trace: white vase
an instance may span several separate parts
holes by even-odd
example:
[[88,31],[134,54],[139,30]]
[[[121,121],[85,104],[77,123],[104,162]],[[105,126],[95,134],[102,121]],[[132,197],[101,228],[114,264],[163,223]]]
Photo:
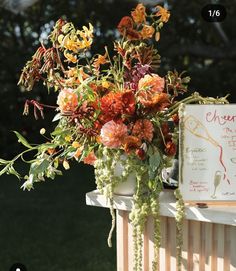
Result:
[[[135,193],[136,183],[136,176],[135,172],[131,172],[127,177],[127,179],[123,182],[119,183],[114,189],[114,194],[126,196],[131,196]],[[124,171],[124,167],[121,162],[118,161],[114,169],[114,175],[117,176],[122,176],[122,172]],[[125,160],[127,159],[127,155],[123,154],[120,157],[121,160]]]

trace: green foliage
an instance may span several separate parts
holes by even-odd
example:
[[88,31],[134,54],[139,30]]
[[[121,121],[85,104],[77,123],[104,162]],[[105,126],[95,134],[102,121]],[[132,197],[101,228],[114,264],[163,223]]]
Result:
[[14,132],[18,139],[18,142],[21,143],[26,147],[30,149],[33,147],[28,143],[28,142],[19,132],[15,131]]

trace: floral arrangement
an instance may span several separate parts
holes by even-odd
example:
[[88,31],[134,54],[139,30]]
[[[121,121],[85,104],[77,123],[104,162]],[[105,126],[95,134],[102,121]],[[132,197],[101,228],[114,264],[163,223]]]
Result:
[[[25,161],[24,155],[28,152],[36,152],[34,160],[29,161],[30,166],[29,175],[23,176],[24,182],[21,188],[29,190],[33,188],[35,183],[45,181],[45,177],[54,179],[56,175],[62,174],[60,167],[68,170],[72,159],[94,166],[97,187],[110,201],[113,220],[108,242],[111,246],[111,235],[114,225],[113,195],[115,187],[126,180],[131,172],[135,172],[136,180],[136,189],[133,197],[134,203],[130,217],[134,230],[134,270],[142,270],[142,234],[147,217],[151,215],[154,219],[155,235],[155,258],[158,259],[158,253],[160,245],[160,228],[158,196],[163,187],[163,169],[171,166],[177,152],[178,140],[178,111],[182,103],[201,102],[199,103],[214,102],[214,98],[203,98],[197,92],[182,100],[178,97],[186,92],[190,78],[181,73],[169,71],[165,76],[158,75],[158,68],[160,64],[160,56],[154,46],[154,41],[159,42],[161,28],[169,19],[170,15],[169,11],[158,5],[148,15],[144,4],[138,4],[131,14],[122,18],[117,27],[121,39],[114,41],[114,50],[111,54],[105,46],[104,53],[91,56],[90,49],[92,45],[94,28],[91,24],[84,26],[81,30],[77,30],[72,23],[59,19],[49,37],[51,47],[47,48],[42,44],[24,68],[19,81],[28,91],[32,90],[36,82],[42,81],[47,88],[58,93],[56,105],[45,105],[33,100],[25,102],[24,114],[28,114],[30,105],[34,107],[34,113],[36,120],[39,114],[43,117],[44,108],[49,107],[56,111],[53,121],[55,128],[47,137],[47,142],[37,145],[30,144],[23,136],[16,132],[19,142],[26,147],[24,151],[9,161],[1,159],[0,164],[2,168],[0,175],[6,173],[15,175],[21,179],[21,175],[14,168],[15,161],[20,158]],[[180,193],[177,188],[176,193],[178,200],[177,230],[181,233],[181,225],[183,218],[184,208]],[[124,170],[120,176],[113,172],[118,161],[121,161]],[[181,236],[178,236],[179,265],[180,267]],[[153,263],[153,271],[157,268],[158,264],[157,259]],[[45,134],[46,130],[42,128],[40,133]]]

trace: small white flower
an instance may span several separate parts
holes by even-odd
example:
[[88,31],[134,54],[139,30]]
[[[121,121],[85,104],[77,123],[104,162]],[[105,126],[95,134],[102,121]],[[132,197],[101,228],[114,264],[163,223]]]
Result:
[[31,189],[35,189],[33,187],[33,174],[31,174],[28,179],[28,180],[24,182],[24,183],[21,187],[23,190],[24,191],[27,189],[29,192]]
[[45,134],[46,130],[45,128],[41,128],[40,130],[40,134],[43,135]]

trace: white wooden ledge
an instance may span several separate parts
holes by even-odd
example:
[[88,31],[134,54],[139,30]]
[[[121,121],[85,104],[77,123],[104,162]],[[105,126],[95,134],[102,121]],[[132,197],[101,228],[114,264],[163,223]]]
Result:
[[[236,226],[236,206],[229,206],[223,205],[211,206],[211,205],[206,208],[200,208],[196,206],[186,206],[186,219],[198,221],[215,223]],[[176,208],[175,199],[173,191],[169,190],[161,193],[160,198],[160,212],[161,216],[174,217],[176,213]],[[105,196],[104,196],[96,190],[86,193],[86,204],[88,205],[100,207],[109,208],[109,204]],[[126,196],[122,196],[114,195],[114,208],[118,210],[129,211],[131,210],[133,202],[132,197]]]
[[[211,205],[207,208],[201,209],[196,206],[186,206],[186,218],[183,225],[183,243],[181,271],[236,271],[236,259],[235,255],[236,247],[236,206],[213,206]],[[159,262],[158,271],[177,271],[176,260],[176,223],[174,217],[176,213],[176,209],[175,198],[171,190],[160,193],[160,210],[161,244],[159,252]],[[117,210],[116,228],[117,252],[117,271],[133,271],[133,265],[134,253],[133,246],[133,229],[129,217],[129,212],[133,205],[132,197],[122,196],[114,196],[114,206]],[[143,271],[151,271],[154,258],[154,225],[153,218],[149,217],[145,225],[145,228],[142,236],[143,240],[143,251],[142,255],[143,261]],[[86,194],[86,201],[87,205],[109,208],[106,198],[97,191],[93,191]]]

